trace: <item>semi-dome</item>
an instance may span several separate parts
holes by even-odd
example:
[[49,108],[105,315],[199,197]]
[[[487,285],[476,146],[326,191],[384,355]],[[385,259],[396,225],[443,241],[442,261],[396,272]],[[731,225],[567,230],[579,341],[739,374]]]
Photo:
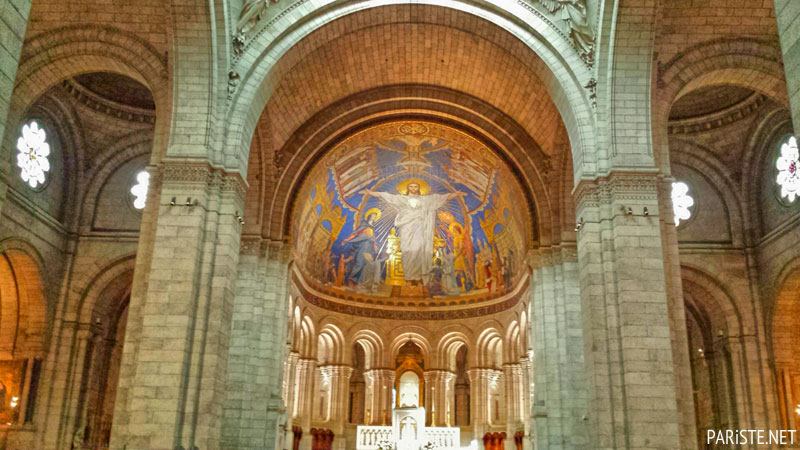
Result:
[[354,133],[332,147],[310,171],[295,201],[295,245],[296,273],[302,284],[319,295],[370,303],[409,306],[431,305],[430,299],[443,300],[434,304],[459,304],[451,300],[491,300],[511,294],[528,272],[523,260],[531,227],[531,218],[518,181],[502,158],[474,136],[455,128],[434,122],[405,120],[379,124]]

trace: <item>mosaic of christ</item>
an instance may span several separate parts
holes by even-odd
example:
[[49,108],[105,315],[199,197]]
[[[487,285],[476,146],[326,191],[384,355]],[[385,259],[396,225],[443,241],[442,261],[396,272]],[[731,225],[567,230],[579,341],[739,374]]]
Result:
[[297,198],[295,228],[295,257],[304,279],[323,291],[346,291],[381,296],[439,297],[478,294],[502,295],[512,290],[523,274],[523,260],[526,238],[530,233],[530,217],[520,186],[505,164],[490,149],[466,133],[437,123],[402,121],[382,124],[356,133],[333,148],[312,170]]

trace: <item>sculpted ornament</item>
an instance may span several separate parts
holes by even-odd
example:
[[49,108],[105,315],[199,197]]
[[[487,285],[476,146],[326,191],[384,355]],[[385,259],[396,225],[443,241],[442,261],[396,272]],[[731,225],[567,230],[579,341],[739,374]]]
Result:
[[237,30],[246,33],[263,17],[264,13],[270,5],[278,2],[278,0],[245,0],[237,22]]
[[550,12],[565,22],[569,30],[570,37],[584,62],[590,65],[594,63],[594,56],[595,34],[589,22],[587,13],[586,0],[536,0]]

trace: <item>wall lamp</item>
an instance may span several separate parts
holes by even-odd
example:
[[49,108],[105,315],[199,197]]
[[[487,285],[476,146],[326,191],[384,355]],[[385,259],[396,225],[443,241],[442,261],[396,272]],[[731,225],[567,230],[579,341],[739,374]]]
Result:
[[575,227],[574,230],[576,232],[580,231],[584,223],[584,221],[582,217],[581,217]]
[[[625,215],[633,216],[637,216],[639,214],[634,214],[634,211],[632,207],[628,206],[622,206],[622,210]],[[649,211],[647,207],[643,207],[641,216],[649,216]]]
[[[185,206],[191,207],[200,205],[199,204],[199,200],[195,198],[193,202],[191,198],[191,197],[187,197],[186,199]],[[170,201],[169,205],[172,206],[176,206],[177,202],[176,197],[173,196]]]

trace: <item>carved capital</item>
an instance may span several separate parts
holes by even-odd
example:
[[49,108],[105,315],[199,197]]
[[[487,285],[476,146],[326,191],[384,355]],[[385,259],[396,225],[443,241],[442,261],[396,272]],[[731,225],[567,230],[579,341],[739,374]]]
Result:
[[531,251],[529,257],[531,268],[535,270],[545,267],[550,267],[559,265],[563,263],[578,261],[577,252],[577,248],[574,243],[568,243],[562,246],[536,249]]
[[237,172],[229,172],[219,168],[214,168],[210,164],[202,163],[186,163],[168,162],[163,165],[162,172],[162,180],[164,184],[172,184],[185,185],[234,193],[239,202],[243,203],[247,185],[243,177]]
[[609,204],[615,200],[644,201],[652,201],[657,199],[659,177],[658,173],[624,172],[616,172],[592,181],[582,181],[575,189],[573,195],[577,211],[587,207],[596,207],[602,204]]

